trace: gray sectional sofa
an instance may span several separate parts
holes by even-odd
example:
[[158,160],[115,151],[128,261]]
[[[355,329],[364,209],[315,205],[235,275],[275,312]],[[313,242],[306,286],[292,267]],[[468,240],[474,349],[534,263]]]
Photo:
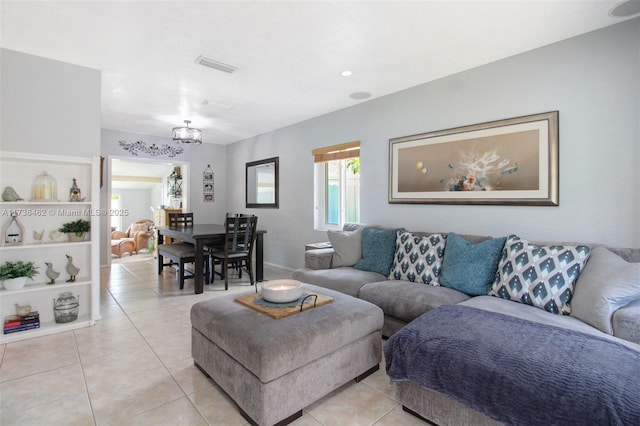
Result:
[[[531,242],[512,235],[499,241],[486,236],[400,231],[347,223],[342,232],[328,232],[334,247],[305,251],[305,268],[294,272],[293,279],[349,294],[379,306],[384,312],[383,336],[390,338],[384,345],[388,372],[402,370],[402,374],[391,379],[398,382],[397,394],[405,409],[438,424],[486,424],[503,423],[540,424],[557,421],[557,409],[550,410],[552,417],[537,420],[533,417],[517,418],[527,411],[514,408],[515,414],[503,414],[504,408],[496,404],[472,400],[474,395],[459,395],[445,385],[433,386],[422,383],[402,366],[394,355],[402,349],[415,361],[416,354],[430,353],[442,337],[422,336],[430,321],[436,322],[448,305],[462,311],[451,324],[450,335],[458,334],[455,327],[468,329],[477,325],[464,322],[465,312],[489,312],[499,320],[515,323],[522,320],[534,328],[559,332],[562,340],[567,336],[578,339],[577,357],[590,344],[609,344],[625,352],[618,362],[627,366],[634,386],[624,390],[626,401],[632,401],[632,409],[613,405],[601,410],[611,424],[625,424],[629,418],[640,420],[640,315],[640,249],[613,248],[595,244]],[[364,233],[373,229],[396,233],[392,264],[381,268],[371,267],[371,246],[388,246],[389,242],[364,237]],[[536,341],[534,336],[517,334],[514,348],[505,344],[505,351],[516,352],[521,345]],[[432,347],[412,348],[419,334]],[[485,254],[499,246],[499,258],[488,261]],[[465,284],[478,280],[488,281],[470,290]],[[562,346],[546,342],[564,356],[567,351]],[[389,255],[388,247],[386,253],[374,253],[373,261]],[[526,290],[521,288],[539,281],[546,283]],[[485,264],[474,269],[479,256]],[[434,236],[439,247],[426,241]],[[495,246],[490,250],[481,249],[482,244]],[[457,269],[465,269],[470,266],[463,274],[452,273]],[[462,247],[454,250],[454,238]],[[477,334],[486,332],[480,323]],[[551,351],[540,356],[554,358]],[[479,347],[477,352],[496,349]],[[481,278],[490,271],[492,279]],[[595,395],[599,405],[603,395]],[[453,355],[447,353],[438,356],[446,358]],[[622,411],[627,417],[616,417]],[[611,368],[603,362],[602,369]],[[562,266],[563,272],[553,271]],[[574,423],[586,421],[582,417]],[[487,380],[481,377],[469,380]]]

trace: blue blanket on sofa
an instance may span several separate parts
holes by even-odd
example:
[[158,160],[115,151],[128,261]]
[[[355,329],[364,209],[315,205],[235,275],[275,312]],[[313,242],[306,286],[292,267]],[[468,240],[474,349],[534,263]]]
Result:
[[466,306],[453,305],[436,308],[416,319],[390,338],[384,345],[387,373],[393,382],[410,381],[449,396],[470,407],[500,422],[517,425],[640,425],[640,353],[623,345],[599,337]]

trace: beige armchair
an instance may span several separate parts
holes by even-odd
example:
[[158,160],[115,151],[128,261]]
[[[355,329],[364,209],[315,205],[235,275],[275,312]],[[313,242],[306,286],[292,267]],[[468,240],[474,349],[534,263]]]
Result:
[[111,234],[112,245],[117,240],[121,240],[128,239],[133,241],[133,252],[138,252],[143,249],[147,249],[149,240],[153,235],[153,220],[144,219],[133,223],[127,228],[126,232],[118,231],[113,231]]

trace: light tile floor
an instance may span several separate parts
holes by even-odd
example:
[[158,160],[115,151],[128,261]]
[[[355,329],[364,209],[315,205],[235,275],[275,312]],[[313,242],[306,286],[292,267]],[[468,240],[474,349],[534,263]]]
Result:
[[[155,262],[150,257],[145,261],[119,263],[101,270],[101,320],[93,327],[0,345],[0,422],[3,426],[58,425],[247,425],[235,405],[217,385],[194,366],[190,353],[190,331],[189,310],[194,303],[206,299],[249,290],[248,277],[232,279],[229,291],[224,291],[220,281],[205,287],[204,294],[194,295],[191,280],[186,281],[184,290],[179,289],[174,269],[166,268],[161,276],[157,275]],[[401,405],[394,398],[395,393],[381,364],[381,369],[360,383],[350,382],[305,409],[303,417],[292,423],[299,426],[336,425],[425,425],[420,420],[402,411]],[[265,267],[265,279],[291,278],[289,271]]]

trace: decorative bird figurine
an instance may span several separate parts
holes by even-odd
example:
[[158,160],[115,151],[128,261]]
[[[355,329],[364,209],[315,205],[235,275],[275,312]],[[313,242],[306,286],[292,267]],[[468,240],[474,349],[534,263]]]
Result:
[[47,284],[55,284],[55,280],[60,274],[60,273],[53,270],[52,263],[48,262],[45,262],[46,266],[47,264],[47,269],[45,273],[46,275],[50,280]]
[[24,200],[17,193],[13,187],[9,186],[7,186],[4,190],[2,194],[2,197],[3,201],[19,201]]
[[70,277],[66,282],[75,282],[76,277],[80,269],[73,264],[73,259],[71,256],[67,255],[65,256],[69,259],[66,266],[66,270]]
[[42,232],[33,231],[33,238],[38,242],[36,243],[41,243],[44,236],[44,230],[40,231]]
[[49,236],[51,240],[55,242],[59,241],[62,237],[63,235],[64,234],[57,230],[54,230],[50,232]]

